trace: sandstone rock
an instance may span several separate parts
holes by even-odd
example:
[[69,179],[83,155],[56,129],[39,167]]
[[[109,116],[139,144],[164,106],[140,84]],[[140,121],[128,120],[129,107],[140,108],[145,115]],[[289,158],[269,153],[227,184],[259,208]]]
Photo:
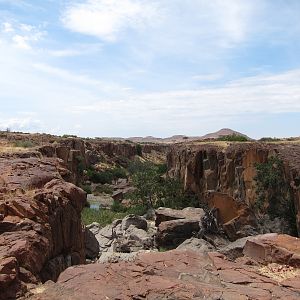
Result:
[[250,235],[251,233],[258,234],[254,230],[255,227],[257,227],[257,221],[255,216],[253,212],[245,203],[236,201],[234,198],[224,193],[212,192],[207,196],[208,205],[212,208],[217,209],[217,218],[219,223],[223,225],[223,228],[228,237],[233,241],[240,238]]
[[198,220],[182,219],[178,219],[176,220],[166,221],[159,224],[156,238],[156,242],[158,246],[175,248],[180,244],[187,239],[192,237],[193,234],[197,233],[200,229]]
[[99,247],[99,243],[92,231],[87,228],[85,228],[85,254],[87,259],[94,259],[98,257],[100,248]]
[[144,218],[140,216],[134,215],[127,215],[122,221],[122,230],[126,231],[129,227],[129,226],[133,225],[137,228],[140,229],[147,230],[147,220]]
[[133,261],[120,261],[113,264],[109,263],[93,264],[69,268],[60,275],[57,283],[47,283],[41,291],[33,291],[32,299],[47,300],[58,299],[125,299],[176,299],[180,300],[197,299],[241,299],[245,300],[256,299],[298,299],[300,294],[299,286],[295,282],[296,277],[291,279],[282,286],[272,279],[259,274],[257,268],[229,261],[223,256],[217,253],[209,253],[209,255],[189,250],[174,250],[161,253],[139,253]]
[[243,250],[247,241],[252,237],[245,237],[232,242],[226,246],[219,249],[219,252],[225,255],[231,259],[235,259],[239,257],[243,256]]
[[[85,193],[74,185],[66,182],[61,177],[61,172],[64,173],[61,161],[55,158],[40,158],[36,157],[22,158],[15,157],[11,158],[0,159],[0,166],[1,170],[0,181],[3,187],[0,199],[0,212],[3,217],[0,223],[0,263],[4,265],[3,270],[11,270],[5,275],[0,277],[0,285],[11,285],[11,293],[21,296],[26,291],[26,286],[50,279],[55,280],[66,267],[84,262],[84,241],[80,215],[86,201]],[[9,294],[6,299],[14,295]]]
[[247,240],[243,251],[244,255],[248,256],[254,259],[259,262],[264,263],[280,263],[300,267],[300,239],[286,235],[282,235],[274,233],[269,234],[261,235]]
[[[249,208],[254,206],[257,200],[257,196],[255,186],[256,164],[266,162],[268,157],[276,155],[280,157],[284,163],[285,180],[287,185],[291,187],[291,197],[294,201],[295,209],[296,213],[295,217],[298,228],[298,234],[300,234],[300,194],[299,189],[300,167],[300,149],[299,145],[287,145],[260,143],[240,143],[228,144],[223,146],[208,144],[202,145],[196,144],[176,145],[172,147],[167,156],[168,166],[168,173],[171,177],[175,177],[179,178],[183,181],[185,190],[196,194],[203,204],[207,203],[206,196],[210,191],[217,192],[226,195],[219,202],[222,220],[222,224],[226,224],[225,229],[232,240],[243,237],[243,225],[247,224],[255,228],[257,225],[253,223],[253,214]],[[280,226],[280,232],[288,232],[291,228],[286,230],[285,226]],[[243,204],[245,211],[241,210],[242,207],[237,207],[236,203]],[[272,231],[276,230],[274,225]],[[230,201],[231,198],[236,201]],[[249,213],[250,219],[247,219]]]
[[175,249],[181,250],[185,250],[190,249],[188,250],[198,251],[203,253],[213,251],[215,250],[215,247],[206,241],[202,239],[195,238],[191,238],[186,240]]
[[166,221],[182,219],[186,219],[200,221],[202,217],[204,214],[204,210],[200,208],[188,207],[181,210],[175,210],[175,209],[160,207],[162,208],[158,208],[155,212],[156,216],[155,224],[157,227],[161,223]]

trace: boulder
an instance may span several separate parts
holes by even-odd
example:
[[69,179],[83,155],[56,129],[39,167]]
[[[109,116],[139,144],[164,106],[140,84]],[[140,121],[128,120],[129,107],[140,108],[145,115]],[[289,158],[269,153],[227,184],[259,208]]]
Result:
[[204,215],[204,210],[200,208],[188,207],[181,210],[177,210],[169,208],[161,207],[155,211],[156,216],[155,223],[155,225],[158,227],[160,223],[167,221],[173,220],[184,219],[194,220],[199,222]]
[[243,252],[243,254],[254,259],[259,262],[264,264],[271,263],[279,263],[293,266],[300,267],[300,239],[298,238],[287,235],[272,233],[270,234],[260,235],[247,240]]
[[199,220],[181,219],[173,220],[163,222],[159,224],[157,232],[156,239],[157,246],[162,247],[175,248],[184,241],[189,238],[190,238],[200,230]]
[[137,228],[140,229],[147,230],[147,220],[143,217],[136,215],[127,215],[122,221],[122,230],[126,231],[129,227],[129,226],[133,225]]
[[99,245],[99,243],[94,234],[90,229],[86,228],[85,229],[85,255],[87,259],[94,259],[98,257],[100,248]]
[[207,252],[214,251],[215,249],[215,247],[203,239],[193,238],[191,238],[186,240],[175,249],[182,250],[191,250],[204,253]]
[[252,237],[250,236],[251,237],[246,237],[242,238],[230,243],[226,246],[219,249],[219,252],[225,255],[231,259],[235,259],[239,257],[243,256],[243,250],[247,241]]

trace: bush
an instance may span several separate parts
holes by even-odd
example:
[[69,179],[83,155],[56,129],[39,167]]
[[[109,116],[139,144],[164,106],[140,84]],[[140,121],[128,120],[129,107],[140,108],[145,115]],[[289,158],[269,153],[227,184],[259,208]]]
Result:
[[133,199],[137,201],[141,201],[145,207],[146,206],[156,207],[163,206],[173,208],[183,208],[189,206],[198,206],[198,201],[196,197],[187,195],[184,191],[182,183],[177,179],[162,176],[166,170],[166,165],[157,165],[147,162],[145,163],[141,163],[134,165],[135,169],[130,172],[134,172],[132,176],[133,184],[136,189],[132,194]]
[[142,157],[142,146],[139,144],[137,144],[136,147],[137,155]]
[[95,188],[94,193],[96,195],[103,194],[101,193],[107,194],[111,194],[109,195],[113,194],[113,188],[110,186],[106,184],[102,185],[100,185]]
[[27,148],[31,148],[35,146],[33,142],[29,140],[24,140],[26,141],[15,141],[13,145],[15,146],[13,147]]
[[222,136],[218,138],[217,137],[217,141],[232,141],[243,142],[247,142],[248,140],[248,138],[242,135],[232,134],[233,135],[228,135]]
[[263,142],[269,142],[280,141],[281,139],[273,137],[274,138],[270,137],[264,137],[262,138],[258,141]]
[[296,225],[296,215],[294,203],[290,189],[290,187],[285,179],[284,172],[284,168],[282,160],[277,157],[270,157],[267,162],[263,163],[256,164],[256,168],[257,174],[255,178],[256,182],[256,188],[257,198],[256,207],[258,211],[262,213],[267,213],[272,220],[277,217],[285,219],[289,223],[292,234],[296,234],[297,230]]
[[139,215],[143,215],[147,212],[147,208],[143,205],[142,204],[138,204],[128,207],[126,207],[119,202],[118,201],[114,201],[113,205],[111,206],[111,210],[115,212],[127,213],[126,214],[126,215],[130,214]]
[[96,169],[88,169],[87,172],[87,176],[91,182],[95,183],[108,184],[115,180],[119,178],[126,178],[127,176],[125,169],[121,168],[117,168],[100,171],[94,170]]
[[89,185],[82,185],[81,187],[87,194],[91,194],[92,192],[91,186]]

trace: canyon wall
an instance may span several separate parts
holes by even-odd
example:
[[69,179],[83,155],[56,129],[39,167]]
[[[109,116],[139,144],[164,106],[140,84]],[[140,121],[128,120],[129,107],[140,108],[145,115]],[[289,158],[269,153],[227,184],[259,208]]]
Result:
[[188,145],[173,146],[167,157],[169,174],[171,176],[180,178],[184,184],[185,190],[196,194],[199,198],[201,203],[218,208],[218,217],[220,222],[225,225],[229,235],[234,239],[240,236],[235,233],[240,230],[243,225],[254,225],[257,221],[252,209],[257,201],[256,184],[255,180],[257,163],[265,163],[271,156],[276,156],[283,160],[284,168],[284,179],[290,188],[290,194],[296,210],[295,215],[299,233],[300,229],[299,181],[300,167],[299,159],[300,157],[300,145],[292,145],[293,149],[288,145],[282,145],[254,143],[235,143],[225,147],[213,144],[199,145],[192,144]]
[[76,264],[84,263],[85,258],[84,247],[84,240],[80,213],[86,202],[86,196],[84,192],[71,183],[65,182],[62,177],[69,173],[61,159],[41,157],[36,152],[36,157],[24,157],[15,154],[11,157],[0,158],[0,275],[0,299],[13,299],[23,294],[29,285],[50,279],[55,281],[59,274],[67,267]]
[[[63,270],[70,266],[85,263],[84,242],[84,234],[81,219],[81,212],[86,203],[86,193],[75,185],[81,185],[84,174],[83,170],[98,162],[105,162],[112,167],[121,157],[131,159],[138,154],[136,145],[131,143],[113,143],[109,142],[89,141],[77,138],[60,138],[47,135],[31,135],[7,133],[3,143],[17,143],[21,145],[28,141],[37,146],[28,148],[12,146],[0,150],[0,299],[14,299],[24,295],[29,288],[36,284],[50,280],[55,281]],[[142,147],[143,155],[152,151],[165,151],[160,147],[150,146]]]

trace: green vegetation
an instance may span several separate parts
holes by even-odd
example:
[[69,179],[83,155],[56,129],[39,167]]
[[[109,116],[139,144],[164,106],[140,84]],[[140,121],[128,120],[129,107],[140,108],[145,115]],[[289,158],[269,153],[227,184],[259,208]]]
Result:
[[94,191],[93,194],[95,195],[99,195],[104,193],[105,194],[109,194],[109,195],[113,194],[113,187],[110,186],[106,184],[102,184],[102,185],[97,186]]
[[31,148],[35,146],[35,145],[32,141],[28,140],[24,140],[26,141],[15,141],[13,145],[15,146],[13,147],[27,148]]
[[81,189],[83,189],[87,194],[91,194],[92,192],[91,186],[89,185],[81,185]]
[[134,161],[129,167],[129,171],[132,175],[133,186],[137,189],[130,196],[138,203],[142,203],[143,206],[150,207],[157,207],[162,206],[180,209],[189,206],[197,206],[198,204],[196,197],[190,196],[185,193],[182,184],[180,180],[168,177],[165,175],[166,165],[158,165],[148,162],[142,162]]
[[124,218],[127,214],[127,213],[120,212],[116,212],[109,210],[103,209],[97,210],[89,208],[84,208],[82,212],[82,220],[85,225],[92,224],[90,223],[96,222],[103,226],[110,224],[115,220]]
[[217,137],[217,141],[224,141],[235,142],[233,141],[240,142],[247,142],[248,140],[248,138],[242,135],[234,134],[230,135],[228,135],[222,136],[218,138]]
[[97,210],[89,208],[84,208],[81,215],[83,223],[86,225],[96,222],[100,224],[101,226],[105,226],[112,223],[113,221],[117,219],[121,219],[130,214],[141,215],[145,214],[146,213],[146,209],[144,206],[138,205],[131,207],[127,208],[119,204],[120,205],[116,204],[110,209],[112,210],[103,209]]
[[140,215],[144,215],[147,211],[147,207],[141,204],[137,204],[133,206],[127,207],[126,207],[119,202],[115,200],[111,208],[112,211],[121,213],[125,213],[126,215],[131,214]]
[[66,134],[62,135],[62,138],[77,138],[77,136],[75,135]]
[[257,197],[256,207],[259,212],[269,214],[270,218],[273,219],[277,217],[286,219],[290,226],[292,233],[297,233],[296,222],[295,218],[296,214],[291,192],[290,187],[287,183],[285,179],[284,172],[284,168],[282,160],[277,157],[270,157],[267,162],[257,164],[256,167],[257,174],[255,178],[257,187],[256,191],[258,198]]
[[281,139],[273,137],[264,137],[259,140],[261,142],[271,142],[280,141]]
[[110,183],[114,180],[118,179],[119,178],[127,178],[126,170],[125,169],[116,167],[116,168],[99,171],[92,168],[88,169],[87,172],[87,176],[90,181],[94,183],[99,183],[103,184]]
[[142,157],[142,146],[139,144],[137,144],[136,147],[137,155]]

